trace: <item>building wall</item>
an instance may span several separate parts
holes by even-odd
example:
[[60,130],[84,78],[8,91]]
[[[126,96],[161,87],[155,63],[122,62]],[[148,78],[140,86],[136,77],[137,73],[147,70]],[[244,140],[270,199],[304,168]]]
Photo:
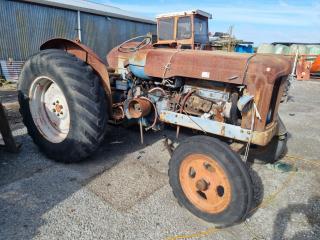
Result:
[[[40,45],[44,42],[52,38],[58,37],[74,39],[78,36],[77,31],[77,11],[51,7],[47,6],[8,0],[0,0],[0,60],[11,58],[24,61],[39,50]],[[104,60],[107,53],[114,47],[126,40],[132,37],[145,34],[149,32],[156,33],[156,25],[102,16],[81,12],[82,43],[90,47]]]
[[96,52],[104,59],[106,55],[111,49],[125,41],[136,36],[144,35],[150,32],[156,34],[156,25],[149,24],[145,23],[140,23],[132,21],[120,19],[101,16],[85,13],[81,13],[82,42],[91,48]]

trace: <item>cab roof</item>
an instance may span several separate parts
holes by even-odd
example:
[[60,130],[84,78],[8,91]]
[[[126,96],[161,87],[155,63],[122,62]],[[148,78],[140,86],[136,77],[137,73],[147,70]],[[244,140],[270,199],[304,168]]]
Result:
[[174,12],[168,13],[157,15],[156,19],[167,17],[179,16],[190,15],[194,14],[203,16],[209,19],[212,19],[212,14],[206,12],[201,10],[188,10],[190,11]]

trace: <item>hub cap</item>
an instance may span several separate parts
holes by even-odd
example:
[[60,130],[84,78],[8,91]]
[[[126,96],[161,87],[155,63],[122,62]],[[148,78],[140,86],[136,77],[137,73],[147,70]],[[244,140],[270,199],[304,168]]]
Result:
[[51,79],[45,76],[40,76],[34,80],[30,88],[29,95],[29,101],[30,111],[34,122],[36,126],[39,131],[45,138],[51,142],[55,143],[59,143],[63,141],[67,136],[69,131],[70,125],[70,117],[68,105],[65,97],[62,91],[58,85]]
[[201,154],[193,154],[188,156],[182,161],[179,172],[180,183],[183,191],[186,196],[192,204],[202,211],[209,213],[217,213],[221,212],[227,208],[231,199],[231,188],[227,176],[222,168],[217,162],[208,156]]

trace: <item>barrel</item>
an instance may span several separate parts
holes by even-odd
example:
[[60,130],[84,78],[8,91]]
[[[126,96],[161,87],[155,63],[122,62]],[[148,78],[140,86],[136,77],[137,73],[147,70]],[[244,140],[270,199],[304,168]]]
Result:
[[261,44],[258,48],[257,53],[266,53],[270,54],[274,53],[275,49],[275,46],[271,44]]
[[309,51],[309,55],[320,55],[320,45],[309,45],[308,47]]
[[297,50],[300,55],[304,55],[309,54],[309,50],[307,46],[306,45],[292,44],[289,49],[289,54],[296,54]]
[[289,47],[285,45],[281,44],[276,44],[274,53],[277,54],[281,54],[285,55],[289,54]]

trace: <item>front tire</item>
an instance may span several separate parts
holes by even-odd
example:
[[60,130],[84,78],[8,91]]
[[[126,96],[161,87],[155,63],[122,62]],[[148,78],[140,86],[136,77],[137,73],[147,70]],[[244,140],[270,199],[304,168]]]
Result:
[[285,126],[280,117],[281,116],[278,116],[278,120],[279,128],[277,133],[266,146],[261,147],[256,145],[251,146],[248,157],[248,161],[254,163],[265,164],[270,163],[274,163],[284,157],[287,151],[287,144],[288,134]]
[[23,119],[29,134],[42,151],[50,158],[65,163],[77,162],[86,158],[96,150],[103,139],[106,131],[107,122],[108,118],[107,113],[107,105],[105,93],[101,85],[100,80],[91,67],[74,56],[64,51],[55,49],[48,49],[40,52],[32,57],[25,63],[20,76],[18,85],[20,109]]
[[186,208],[192,213],[198,217],[222,227],[228,226],[244,220],[251,209],[253,194],[252,182],[247,168],[238,155],[234,152],[224,143],[211,137],[203,136],[196,136],[188,139],[184,142],[180,144],[174,152],[169,163],[169,181],[175,196],[180,204]]

